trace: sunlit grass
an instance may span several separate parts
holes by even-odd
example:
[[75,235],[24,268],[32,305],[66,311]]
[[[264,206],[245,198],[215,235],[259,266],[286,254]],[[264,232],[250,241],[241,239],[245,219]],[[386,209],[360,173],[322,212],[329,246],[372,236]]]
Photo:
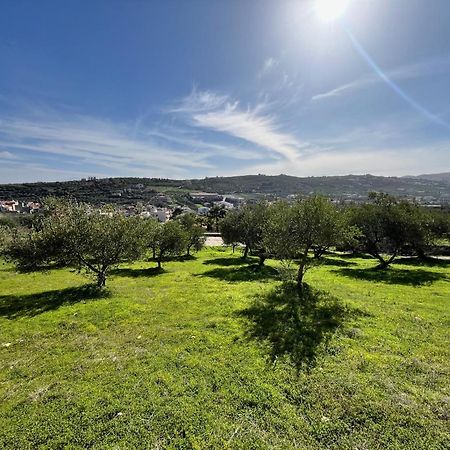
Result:
[[450,405],[449,382],[449,324],[450,278],[448,264],[416,265],[404,260],[385,273],[371,270],[376,264],[372,259],[327,257],[326,263],[305,275],[311,291],[311,303],[295,304],[295,293],[280,284],[273,260],[261,273],[250,268],[228,250],[206,249],[194,260],[166,262],[163,272],[152,270],[154,263],[142,262],[119,268],[107,283],[109,295],[101,294],[86,285],[89,280],[66,269],[36,274],[16,274],[8,264],[0,268],[0,448],[22,449],[47,448],[338,448],[365,449],[408,448],[445,449]]

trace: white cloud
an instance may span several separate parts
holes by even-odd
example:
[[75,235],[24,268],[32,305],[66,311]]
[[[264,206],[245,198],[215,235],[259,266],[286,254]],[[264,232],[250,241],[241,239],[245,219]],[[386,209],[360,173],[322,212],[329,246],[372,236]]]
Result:
[[225,95],[220,95],[211,91],[199,91],[194,87],[190,94],[182,99],[175,107],[169,108],[168,112],[181,113],[185,112],[189,113],[206,111],[223,106],[229,99],[229,97]]
[[183,112],[192,126],[216,131],[242,140],[267,150],[274,156],[280,156],[288,160],[292,160],[309,145],[299,140],[293,135],[282,131],[273,116],[263,114],[264,104],[260,104],[253,108],[241,109],[238,101],[233,101],[227,97],[218,96],[208,91],[204,93],[196,91],[187,98],[183,99],[179,108],[172,109],[173,112]]
[[279,64],[279,60],[276,59],[272,57],[270,57],[265,60],[261,69],[258,74],[258,78],[262,78],[263,77],[274,70]]
[[14,160],[18,159],[18,157],[12,153],[7,151],[0,151],[0,160],[3,159],[10,160]]
[[76,158],[78,162],[110,168],[114,167],[118,169],[126,167],[128,171],[135,167],[139,168],[140,173],[158,172],[165,171],[170,168],[172,173],[184,174],[188,169],[199,168],[205,169],[214,167],[207,161],[208,154],[174,150],[157,144],[150,139],[134,139],[130,137],[131,132],[128,128],[122,125],[87,117],[76,116],[59,120],[42,117],[38,120],[12,119],[0,121],[0,146],[9,150],[8,155],[14,150],[45,153],[51,155],[63,156],[67,158]]
[[[398,149],[353,149],[348,151],[312,153],[298,158],[292,162],[280,161],[274,164],[256,165],[239,170],[238,174],[248,174],[261,173],[269,175],[277,175],[281,173],[296,176],[329,176],[355,174],[365,174],[369,173],[374,175],[393,176],[413,175],[423,173],[443,172],[443,167],[449,167],[450,159],[447,152],[443,150],[443,146],[439,145],[435,148],[425,147],[412,148],[405,154],[404,148]],[[446,147],[450,148],[450,141]]]

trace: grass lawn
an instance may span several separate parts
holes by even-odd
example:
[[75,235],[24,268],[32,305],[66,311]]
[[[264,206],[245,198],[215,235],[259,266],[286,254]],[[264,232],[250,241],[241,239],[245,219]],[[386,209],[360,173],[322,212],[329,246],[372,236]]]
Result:
[[17,274],[10,265],[0,265],[0,449],[171,448],[424,449],[449,449],[450,394],[449,389],[450,347],[450,264],[418,265],[406,260],[384,273],[370,269],[377,264],[371,259],[328,257],[325,264],[306,273],[308,299],[301,303],[292,300],[296,294],[278,280],[274,260],[260,274],[251,269],[228,250],[208,248],[191,260],[167,262],[162,273],[151,269],[155,263],[142,262],[119,268],[107,282],[109,294],[98,295],[85,277],[65,269],[35,274]]

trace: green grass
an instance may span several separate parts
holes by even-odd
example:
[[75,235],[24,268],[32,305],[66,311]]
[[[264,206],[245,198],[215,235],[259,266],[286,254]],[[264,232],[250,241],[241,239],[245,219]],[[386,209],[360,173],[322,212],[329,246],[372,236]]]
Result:
[[370,259],[329,257],[323,265],[307,273],[308,288],[303,302],[294,301],[296,293],[279,281],[273,260],[261,273],[247,267],[237,256],[221,249],[205,249],[193,260],[168,262],[162,272],[150,268],[155,264],[143,262],[119,268],[108,281],[108,293],[99,294],[82,275],[63,269],[37,274],[18,274],[7,264],[0,266],[0,449],[169,448],[429,449],[449,449],[449,334],[450,268],[446,263],[419,265],[405,259],[385,273],[373,269],[376,263]]

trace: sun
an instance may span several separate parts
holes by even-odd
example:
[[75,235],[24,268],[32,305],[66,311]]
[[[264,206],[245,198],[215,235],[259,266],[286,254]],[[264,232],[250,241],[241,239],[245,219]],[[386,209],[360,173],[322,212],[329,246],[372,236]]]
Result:
[[315,8],[316,12],[320,19],[324,21],[329,22],[336,20],[344,14],[349,4],[349,0],[315,0]]

